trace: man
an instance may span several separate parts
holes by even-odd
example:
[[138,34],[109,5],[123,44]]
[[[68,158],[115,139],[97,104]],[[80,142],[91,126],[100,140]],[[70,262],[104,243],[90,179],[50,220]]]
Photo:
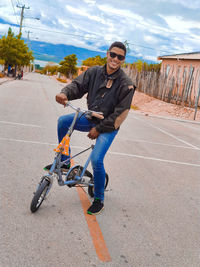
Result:
[[[126,48],[124,44],[120,42],[114,42],[110,47],[107,53],[107,64],[104,66],[96,66],[90,68],[75,79],[68,85],[62,89],[60,94],[56,95],[56,101],[65,106],[66,101],[80,98],[87,93],[87,99],[88,109],[103,112],[104,118],[102,121],[95,118],[89,119],[83,116],[78,121],[75,127],[76,130],[89,132],[87,136],[91,139],[96,139],[96,143],[92,153],[92,157],[91,161],[93,170],[94,180],[94,201],[87,211],[88,214],[98,214],[104,209],[104,196],[105,174],[104,164],[103,163],[104,157],[116,135],[122,122],[123,122],[127,115],[130,108],[135,88],[132,82],[120,68],[123,63],[124,63],[126,54]],[[73,119],[73,114],[61,116],[58,121],[58,138],[60,143],[65,135]],[[61,160],[66,160],[65,155]]]

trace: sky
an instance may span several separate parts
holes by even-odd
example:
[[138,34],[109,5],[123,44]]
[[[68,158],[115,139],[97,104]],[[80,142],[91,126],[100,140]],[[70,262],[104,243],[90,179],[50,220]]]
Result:
[[22,37],[37,41],[60,44],[72,45],[92,50],[106,52],[110,44],[115,41],[127,42],[130,55],[153,61],[157,60],[157,56],[165,55],[194,52],[200,51],[200,0],[119,0],[53,0],[0,0],[0,35],[6,34],[10,26],[15,34],[19,34],[20,14],[22,9],[16,6],[21,6],[25,5],[22,32]]

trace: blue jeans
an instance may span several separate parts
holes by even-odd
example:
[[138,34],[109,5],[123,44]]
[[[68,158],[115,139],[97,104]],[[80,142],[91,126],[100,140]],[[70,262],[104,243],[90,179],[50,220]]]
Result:
[[[105,155],[109,148],[116,135],[118,132],[118,130],[115,130],[115,131],[107,133],[101,133],[96,140],[96,143],[92,152],[91,162],[92,164],[94,179],[94,196],[95,198],[99,198],[103,203],[104,199],[104,195],[105,175],[105,171],[103,162]],[[60,142],[67,132],[71,124],[74,117],[74,113],[72,114],[61,116],[58,120],[58,138],[59,142]],[[91,128],[95,127],[95,124],[91,122],[84,116],[79,117],[76,122],[74,129],[76,130],[85,132],[89,132]],[[66,156],[62,156],[62,161],[66,160],[67,158]]]

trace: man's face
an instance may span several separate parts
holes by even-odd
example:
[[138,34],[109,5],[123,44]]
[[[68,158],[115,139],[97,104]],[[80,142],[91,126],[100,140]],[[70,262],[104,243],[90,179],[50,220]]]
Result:
[[[110,70],[111,71],[113,72],[117,70],[121,65],[122,64],[124,63],[125,59],[125,58],[121,60],[119,58],[120,56],[124,57],[125,56],[125,52],[124,50],[117,47],[113,47],[110,51],[107,52],[107,66]],[[116,57],[111,57],[114,56]]]

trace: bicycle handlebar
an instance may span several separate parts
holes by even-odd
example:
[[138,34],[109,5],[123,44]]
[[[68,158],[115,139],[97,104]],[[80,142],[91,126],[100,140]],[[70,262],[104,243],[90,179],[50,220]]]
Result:
[[102,120],[103,119],[104,119],[103,113],[102,112],[98,112],[90,110],[86,110],[79,108],[78,108],[73,105],[68,101],[66,101],[65,104],[67,106],[69,106],[73,109],[77,111],[80,111],[84,113],[97,118]]

